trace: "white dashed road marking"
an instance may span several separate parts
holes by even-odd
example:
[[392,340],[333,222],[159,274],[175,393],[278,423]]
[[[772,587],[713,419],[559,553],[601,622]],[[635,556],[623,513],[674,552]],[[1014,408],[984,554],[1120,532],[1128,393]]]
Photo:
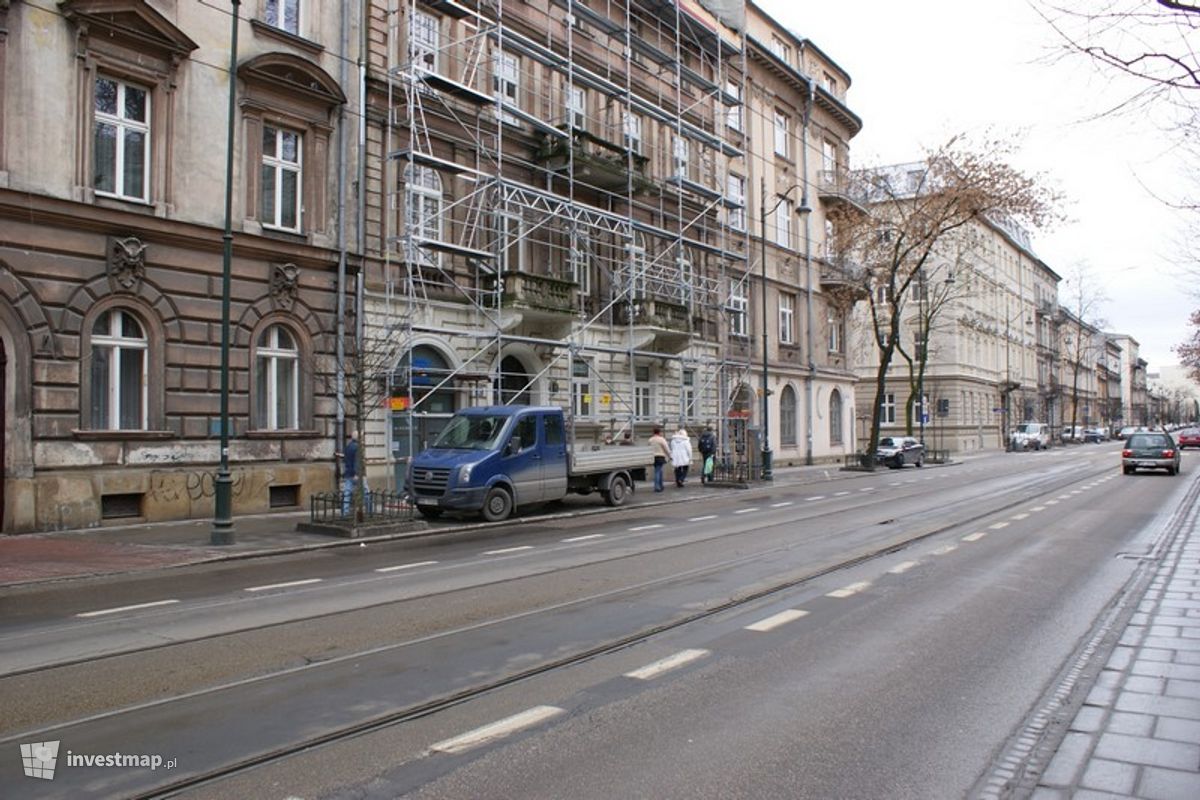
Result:
[[319,578],[314,578],[281,583],[245,588],[244,591],[251,592],[255,592],[266,591],[274,589],[287,588],[318,583],[323,580]]
[[669,671],[683,666],[691,662],[709,655],[709,651],[701,649],[688,649],[654,662],[624,675],[628,677],[643,680],[648,680]]
[[560,541],[566,543],[572,543],[596,539],[604,537],[604,534],[590,534],[567,538]]
[[563,709],[551,706],[538,706],[453,738],[442,741],[431,746],[430,751],[453,754],[462,752],[527,728],[564,713]]
[[901,574],[919,565],[920,561],[905,561],[893,567],[887,571],[892,574]]
[[81,618],[88,618],[129,611],[174,604],[180,602],[178,599],[163,600],[112,608],[88,612],[79,613],[74,616]]
[[983,538],[987,535],[986,532],[976,532],[962,537],[962,540],[968,542],[975,542]]
[[690,522],[694,522],[705,521],[717,518],[717,515],[705,515],[703,516],[695,517],[687,519]]
[[825,499],[825,496],[821,495],[817,495],[819,496],[812,496],[805,499],[808,501],[815,501]]
[[801,618],[807,616],[809,612],[797,609],[789,609],[761,620],[745,627],[744,629],[759,632],[766,632]]
[[957,544],[946,544],[932,551],[932,555],[944,555],[952,552],[959,548]]
[[1035,506],[1030,509],[1031,512],[1040,512],[1044,510],[1045,510],[1045,506]]
[[857,582],[844,587],[827,593],[827,597],[844,598],[849,597],[867,589],[871,586],[871,582]]
[[664,526],[661,524],[652,524],[648,525],[638,526],[628,528],[628,530],[632,532],[662,528]]
[[992,524],[989,527],[989,529],[994,530],[999,530],[1009,526],[1009,522],[1003,521]]
[[1011,519],[1017,521],[1023,520],[1029,517],[1031,515],[1028,513],[1021,513],[1012,516]]
[[518,546],[516,547],[505,548],[489,551],[485,551],[483,555],[499,555],[534,549],[532,546]]
[[785,502],[780,502],[772,504],[771,505],[772,508],[778,508],[785,507],[793,505],[793,501],[783,501]]
[[750,513],[760,510],[756,507],[754,508],[740,509],[733,512],[735,514],[743,514]]
[[418,567],[434,565],[438,563],[437,561],[425,561],[421,562],[416,562],[375,569],[375,571],[381,573],[385,573],[416,568]]

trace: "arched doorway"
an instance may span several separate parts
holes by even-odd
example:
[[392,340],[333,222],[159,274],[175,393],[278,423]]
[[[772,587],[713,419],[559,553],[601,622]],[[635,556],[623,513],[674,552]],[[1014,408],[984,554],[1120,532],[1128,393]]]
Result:
[[521,360],[513,355],[508,355],[502,358],[500,365],[500,376],[494,387],[494,397],[499,405],[533,405],[533,388],[530,384],[532,377]]
[[430,345],[417,345],[401,358],[391,376],[389,441],[390,455],[394,464],[394,483],[397,491],[404,491],[409,461],[432,441],[459,407],[459,395],[454,378],[447,379],[453,372],[447,359],[440,351]]

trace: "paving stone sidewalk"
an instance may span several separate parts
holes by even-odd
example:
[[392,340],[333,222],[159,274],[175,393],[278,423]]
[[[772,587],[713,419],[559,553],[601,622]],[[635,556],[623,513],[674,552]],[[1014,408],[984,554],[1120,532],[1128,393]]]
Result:
[[1109,659],[1032,794],[1032,800],[1092,800],[1102,798],[1144,798],[1148,800],[1197,800],[1200,796],[1200,535],[1193,529],[1177,538],[1164,558]]

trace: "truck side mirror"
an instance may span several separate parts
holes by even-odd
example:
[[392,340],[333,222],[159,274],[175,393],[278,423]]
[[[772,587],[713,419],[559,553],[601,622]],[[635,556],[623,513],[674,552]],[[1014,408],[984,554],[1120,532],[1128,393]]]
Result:
[[516,440],[512,437],[506,444],[503,451],[503,455],[507,457],[513,455],[517,450],[515,444]]

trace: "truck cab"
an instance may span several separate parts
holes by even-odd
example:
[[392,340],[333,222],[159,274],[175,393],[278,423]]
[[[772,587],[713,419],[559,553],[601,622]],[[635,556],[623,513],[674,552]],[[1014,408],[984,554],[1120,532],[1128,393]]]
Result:
[[495,406],[461,410],[446,426],[430,446],[412,460],[408,483],[413,501],[420,514],[429,518],[437,517],[444,511],[482,511],[486,519],[504,519],[515,507],[540,503],[564,497],[567,486],[567,449],[562,410],[556,407]]

